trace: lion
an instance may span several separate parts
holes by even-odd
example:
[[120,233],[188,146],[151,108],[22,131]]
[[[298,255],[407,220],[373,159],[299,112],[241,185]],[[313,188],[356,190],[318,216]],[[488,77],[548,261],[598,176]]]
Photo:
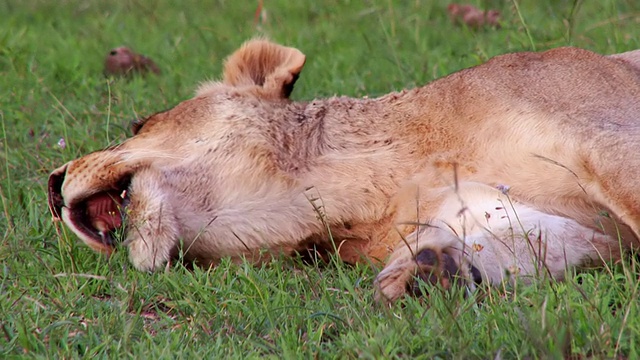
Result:
[[226,59],[222,80],[202,83],[192,98],[134,123],[133,136],[120,144],[70,161],[50,173],[48,189],[49,206],[55,220],[62,220],[88,247],[110,254],[118,243],[119,232],[134,267],[145,272],[160,269],[178,258],[211,267],[226,257],[259,263],[283,254],[287,256],[309,251],[322,256],[333,254],[347,263],[365,262],[383,267],[374,284],[378,300],[390,303],[413,291],[418,278],[448,287],[455,282],[473,287],[476,283],[496,284],[541,276],[562,280],[567,271],[621,259],[627,250],[637,247],[640,233],[640,162],[634,154],[640,153],[640,50],[608,56],[573,47],[500,55],[481,65],[453,73],[427,85],[374,98],[334,97],[309,101],[293,101],[289,97],[307,59],[301,50],[254,38]]

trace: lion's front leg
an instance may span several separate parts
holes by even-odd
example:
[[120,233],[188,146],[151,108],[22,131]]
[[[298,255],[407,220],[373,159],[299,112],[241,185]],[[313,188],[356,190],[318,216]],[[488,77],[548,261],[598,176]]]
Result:
[[395,250],[386,266],[378,276],[376,282],[379,300],[394,301],[413,288],[416,276],[430,283],[440,283],[446,287],[454,278],[460,278],[463,283],[472,284],[481,281],[494,284],[519,278],[528,281],[533,277],[563,278],[567,269],[587,263],[619,258],[620,254],[618,240],[594,228],[586,227],[569,218],[553,215],[511,200],[505,193],[486,185],[474,183],[462,183],[459,187],[446,190],[436,189],[441,202],[428,202],[432,209],[436,205],[428,220],[423,220],[416,231],[405,238]]

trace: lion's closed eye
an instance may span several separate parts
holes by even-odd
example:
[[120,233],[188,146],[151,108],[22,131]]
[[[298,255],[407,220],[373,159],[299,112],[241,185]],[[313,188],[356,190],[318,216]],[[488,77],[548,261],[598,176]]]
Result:
[[133,135],[137,135],[140,130],[141,129],[148,118],[149,117],[145,118],[139,118],[132,120],[130,125],[131,129]]
[[151,122],[152,119],[159,120],[160,120],[158,115],[166,112],[170,110],[162,110],[164,111],[157,112],[149,116],[132,120],[130,125],[131,129],[133,135],[136,135],[142,130],[143,126]]

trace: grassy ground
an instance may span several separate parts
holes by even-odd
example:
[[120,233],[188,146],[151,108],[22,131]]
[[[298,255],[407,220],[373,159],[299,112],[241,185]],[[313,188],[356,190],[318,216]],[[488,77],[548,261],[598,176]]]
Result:
[[[308,60],[293,97],[300,100],[335,94],[374,95],[420,84],[504,52],[576,45],[608,54],[640,48],[640,6],[636,0],[569,1],[545,0],[521,2],[471,0],[478,5],[502,10],[502,29],[473,31],[449,23],[445,1],[309,1],[265,0],[266,21],[253,22],[257,1],[133,0],[126,1],[4,0],[0,6],[0,208],[0,357],[109,358],[394,358],[639,358],[638,277],[640,266],[634,259],[599,270],[571,275],[566,283],[545,282],[509,288],[483,289],[471,297],[458,290],[447,294],[432,288],[429,300],[408,299],[389,310],[374,305],[372,282],[378,268],[351,267],[335,262],[322,266],[305,265],[287,258],[263,267],[225,263],[214,269],[187,270],[177,264],[166,272],[147,274],[132,270],[122,250],[108,259],[88,251],[66,228],[53,226],[46,204],[47,173],[70,159],[124,140],[130,120],[169,107],[190,96],[197,82],[220,74],[221,60],[247,38],[263,33],[278,41],[304,50]],[[124,43],[155,59],[163,75],[108,82],[102,75],[102,60],[110,48]]]

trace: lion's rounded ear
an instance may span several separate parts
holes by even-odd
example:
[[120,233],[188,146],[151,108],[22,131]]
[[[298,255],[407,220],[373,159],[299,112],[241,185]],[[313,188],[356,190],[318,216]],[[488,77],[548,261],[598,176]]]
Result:
[[306,58],[302,52],[294,48],[282,46],[262,39],[248,41],[238,50],[226,59],[224,70],[224,84],[238,87],[249,86],[257,86],[262,88],[261,93],[271,96],[286,98],[291,94],[294,85],[304,65]]

